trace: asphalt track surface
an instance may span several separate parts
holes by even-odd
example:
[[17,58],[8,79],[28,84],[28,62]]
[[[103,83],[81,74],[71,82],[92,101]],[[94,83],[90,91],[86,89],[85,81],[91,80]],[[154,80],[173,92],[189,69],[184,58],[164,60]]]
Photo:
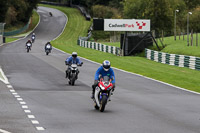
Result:
[[[85,65],[79,68],[80,72],[78,80],[74,86],[69,86],[65,77],[65,73],[66,67],[64,63],[69,54],[53,49],[49,56],[46,56],[44,50],[44,44],[48,41],[54,38],[60,34],[64,26],[67,19],[60,11],[48,8],[40,7],[38,11],[41,17],[40,25],[35,30],[36,36],[36,40],[30,53],[26,53],[25,47],[25,43],[30,36],[22,40],[0,47],[0,64],[9,81],[18,94],[25,100],[32,113],[39,122],[40,126],[44,127],[45,131],[37,131],[35,127],[27,117],[20,105],[11,95],[6,87],[1,88],[0,97],[1,108],[0,121],[0,128],[15,133],[32,133],[36,132],[53,133],[100,133],[104,132],[117,133],[200,133],[200,95],[188,92],[139,76],[114,69],[116,78],[116,90],[113,96],[111,97],[112,101],[107,104],[105,112],[101,113],[93,108],[93,103],[90,98],[92,85],[95,72],[100,65],[81,58]],[[53,12],[53,17],[49,17],[48,11]]]

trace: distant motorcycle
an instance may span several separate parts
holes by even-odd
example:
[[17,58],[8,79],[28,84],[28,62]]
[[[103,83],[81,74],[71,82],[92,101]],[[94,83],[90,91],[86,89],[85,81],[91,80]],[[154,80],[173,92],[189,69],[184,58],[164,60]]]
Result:
[[51,18],[53,15],[50,11],[49,14]]
[[31,39],[32,39],[32,43],[34,43],[35,39],[35,36],[32,36]]
[[49,45],[47,45],[45,49],[45,50],[47,56],[50,52],[51,54],[51,46]]
[[27,43],[26,45],[27,53],[31,50],[31,43]]
[[111,79],[107,76],[102,77],[104,78],[100,78],[100,80],[97,87],[96,86],[95,93],[93,101],[94,99],[94,105],[95,109],[100,110],[102,113],[105,109],[105,107],[110,98],[111,94],[112,86],[113,88],[112,80],[113,79]]
[[78,66],[82,66],[83,63],[79,65],[75,64],[72,64],[70,65],[68,71],[67,69],[68,73],[67,71],[68,75],[67,73],[68,76],[67,76],[69,80],[69,82],[68,83],[73,86],[75,83],[75,82],[78,78],[79,70],[78,71]]

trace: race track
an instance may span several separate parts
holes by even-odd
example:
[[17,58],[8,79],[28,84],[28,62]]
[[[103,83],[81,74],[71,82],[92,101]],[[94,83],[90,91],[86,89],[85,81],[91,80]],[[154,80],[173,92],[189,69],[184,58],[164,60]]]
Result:
[[[36,40],[30,53],[26,53],[25,44],[30,37],[8,44],[4,45],[0,47],[0,65],[5,73],[9,81],[18,94],[23,98],[35,119],[39,122],[39,126],[44,127],[45,131],[38,131],[27,116],[15,98],[8,94],[9,90],[4,89],[5,94],[13,105],[12,107],[6,106],[0,116],[0,129],[5,129],[10,132],[17,133],[33,133],[37,132],[50,133],[134,133],[200,133],[200,95],[184,91],[140,76],[114,69],[116,78],[116,88],[114,94],[111,98],[112,101],[107,104],[105,111],[102,113],[94,109],[92,100],[90,99],[91,93],[91,86],[93,83],[95,72],[100,65],[81,58],[84,63],[82,67],[79,68],[80,72],[78,80],[74,86],[70,86],[65,78],[65,73],[66,67],[64,61],[70,55],[54,48],[48,57],[45,55],[44,48],[45,43],[57,37],[62,31],[65,25],[68,20],[62,12],[54,9],[39,6],[38,11],[40,15],[40,23],[35,30]],[[7,120],[9,116],[1,117],[6,114],[7,110],[16,110],[16,115]],[[7,101],[6,98],[2,99],[0,97],[1,105]],[[49,11],[53,12],[53,17],[49,17]],[[14,126],[12,121],[20,119]]]

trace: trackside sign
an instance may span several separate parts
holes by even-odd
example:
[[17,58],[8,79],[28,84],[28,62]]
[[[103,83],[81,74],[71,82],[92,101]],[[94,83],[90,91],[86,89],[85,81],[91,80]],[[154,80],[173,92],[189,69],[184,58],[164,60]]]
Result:
[[150,20],[132,19],[104,19],[104,31],[150,31]]

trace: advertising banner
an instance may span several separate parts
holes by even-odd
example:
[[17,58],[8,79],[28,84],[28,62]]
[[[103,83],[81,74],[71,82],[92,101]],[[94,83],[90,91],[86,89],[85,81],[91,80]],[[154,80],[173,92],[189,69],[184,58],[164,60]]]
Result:
[[104,19],[104,31],[150,31],[150,20],[149,20],[143,19],[145,20],[137,19]]

